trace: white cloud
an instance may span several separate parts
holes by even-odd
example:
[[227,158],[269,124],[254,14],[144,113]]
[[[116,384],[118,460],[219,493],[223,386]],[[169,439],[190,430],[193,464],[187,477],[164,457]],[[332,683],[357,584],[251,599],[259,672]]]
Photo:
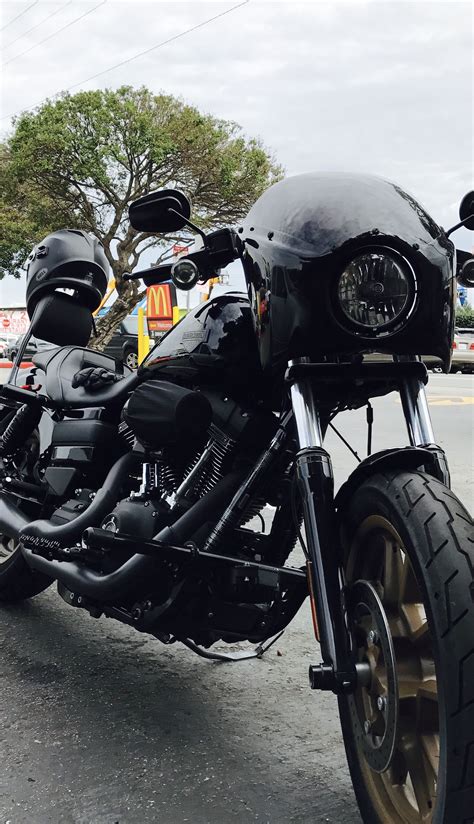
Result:
[[[239,122],[249,135],[259,135],[291,174],[318,169],[341,169],[372,172],[395,180],[413,193],[444,226],[456,221],[458,200],[473,184],[473,139],[472,4],[467,2],[393,2],[389,0],[289,3],[252,0],[244,6],[83,86],[87,88],[145,84],[153,90],[173,93],[215,115]],[[234,2],[125,2],[109,1],[61,33],[3,68],[1,91],[3,116],[18,111],[235,6]],[[74,1],[45,23],[7,49],[8,44],[64,3],[40,2],[2,32],[4,61],[27,49],[95,5],[99,0]],[[27,1],[2,4],[2,26],[31,4]],[[466,231],[462,245],[472,244]]]

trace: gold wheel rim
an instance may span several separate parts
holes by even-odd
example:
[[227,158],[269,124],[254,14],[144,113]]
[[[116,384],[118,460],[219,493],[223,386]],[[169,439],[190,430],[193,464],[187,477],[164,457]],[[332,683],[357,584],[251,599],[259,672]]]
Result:
[[[438,692],[431,635],[421,592],[408,555],[401,538],[391,523],[381,516],[371,516],[361,524],[350,547],[346,572],[348,585],[360,579],[369,580],[376,590],[386,613],[395,650],[399,700],[399,714],[395,751],[390,766],[384,773],[378,774],[371,769],[358,745],[359,760],[371,801],[382,824],[430,824],[433,820],[436,803],[440,750]],[[386,679],[382,675],[371,685],[372,705],[377,692],[384,697]]]
[[10,559],[10,558],[18,548],[18,542],[14,539],[4,535],[0,535],[0,566]]

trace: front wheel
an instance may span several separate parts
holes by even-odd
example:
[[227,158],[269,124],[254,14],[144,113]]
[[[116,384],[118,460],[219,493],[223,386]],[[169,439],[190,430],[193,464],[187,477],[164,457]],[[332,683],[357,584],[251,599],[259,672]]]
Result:
[[459,500],[444,485],[424,473],[403,473],[374,476],[363,483],[353,497],[343,517],[344,566],[347,585],[348,619],[357,660],[366,665],[367,678],[354,695],[338,699],[347,758],[364,824],[474,824],[474,538],[472,520]]

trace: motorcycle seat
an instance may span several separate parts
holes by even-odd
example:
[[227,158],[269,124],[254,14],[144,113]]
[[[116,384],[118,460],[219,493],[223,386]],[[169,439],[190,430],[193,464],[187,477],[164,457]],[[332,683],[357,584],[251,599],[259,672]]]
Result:
[[[134,388],[138,381],[137,374],[124,365],[119,373],[116,361],[111,357],[97,351],[79,347],[70,346],[45,351],[35,354],[32,359],[34,365],[45,373],[45,391],[52,402],[65,409],[108,406],[117,402],[123,403],[128,393]],[[102,367],[116,374],[117,380],[99,387],[81,386],[73,387],[74,376],[81,370],[90,367]]]

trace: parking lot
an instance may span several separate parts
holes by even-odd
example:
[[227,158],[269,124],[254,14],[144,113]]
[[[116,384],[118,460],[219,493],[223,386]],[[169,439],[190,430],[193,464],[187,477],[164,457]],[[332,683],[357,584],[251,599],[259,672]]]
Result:
[[[94,621],[64,604],[51,589],[27,604],[1,610],[0,707],[2,766],[0,774],[0,822],[14,824],[183,824],[223,824],[255,822],[274,824],[336,822],[340,824],[356,824],[360,821],[345,763],[334,696],[311,693],[307,685],[307,669],[318,657],[306,604],[277,645],[261,661],[226,664],[205,662],[179,646],[168,647],[109,620]],[[472,509],[473,488],[471,448],[474,410],[473,378],[460,375],[432,375],[428,389],[435,432],[449,457],[454,491]],[[399,399],[394,395],[375,401],[374,450],[405,443]],[[351,412],[341,417],[340,429],[364,456],[364,412]],[[333,433],[327,439],[339,483],[356,463]]]

